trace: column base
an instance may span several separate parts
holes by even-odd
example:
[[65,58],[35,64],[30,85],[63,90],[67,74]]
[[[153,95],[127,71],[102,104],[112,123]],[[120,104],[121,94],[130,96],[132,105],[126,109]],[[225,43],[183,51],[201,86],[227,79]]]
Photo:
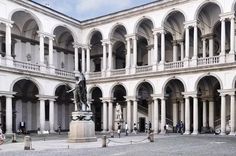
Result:
[[219,59],[220,64],[221,63],[225,63],[226,59],[226,55],[224,54],[225,55],[220,54]]
[[229,136],[230,135],[231,136],[235,136],[236,134],[235,132],[230,132]]
[[131,72],[131,74],[135,74],[136,72],[136,66],[134,67],[132,67]]
[[130,73],[130,68],[127,67],[126,70],[126,75],[129,75]]
[[220,135],[225,136],[227,134],[225,132],[221,132]]
[[46,73],[46,65],[44,64],[40,64],[40,71],[44,73]]
[[165,66],[164,63],[165,62],[160,62],[158,66],[158,68],[160,71],[164,71]]
[[185,131],[184,135],[190,135],[191,134],[190,131]]
[[189,58],[184,58],[184,67],[187,68],[189,67]]
[[200,133],[198,131],[194,131],[191,135],[198,135]]
[[162,131],[158,134],[166,134],[166,131],[164,130],[160,130]]
[[191,61],[191,65],[189,66],[193,67],[196,67],[197,65],[197,57],[193,57]]

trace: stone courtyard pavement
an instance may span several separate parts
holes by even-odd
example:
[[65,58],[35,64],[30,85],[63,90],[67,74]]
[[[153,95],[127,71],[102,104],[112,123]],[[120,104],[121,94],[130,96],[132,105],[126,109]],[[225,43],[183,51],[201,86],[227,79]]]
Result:
[[156,135],[154,143],[150,143],[147,139],[146,134],[140,134],[137,136],[123,136],[120,138],[110,138],[110,142],[108,143],[108,147],[104,148],[101,147],[102,143],[101,137],[102,136],[98,135],[98,141],[91,143],[74,143],[76,144],[67,143],[66,135],[58,135],[54,134],[49,136],[32,136],[32,145],[34,150],[28,151],[23,151],[24,143],[22,142],[23,138],[18,137],[18,143],[10,143],[10,139],[4,144],[0,146],[0,156],[31,156],[29,155],[38,156],[72,156],[76,155],[81,156],[158,156],[162,155],[185,156],[196,156],[201,155],[214,156],[214,155],[218,156],[227,155],[231,156],[236,155],[236,136],[223,136],[205,135],[189,136],[173,134],[167,135]]

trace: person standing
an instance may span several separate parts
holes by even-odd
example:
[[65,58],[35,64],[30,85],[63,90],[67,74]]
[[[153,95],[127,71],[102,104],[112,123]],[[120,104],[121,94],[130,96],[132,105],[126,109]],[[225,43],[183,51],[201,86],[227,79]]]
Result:
[[169,126],[170,125],[166,124],[166,134],[168,134],[168,130]]
[[118,122],[118,128],[117,132],[120,139],[121,127],[121,126]]
[[0,126],[0,145],[4,143],[5,137],[3,133],[1,127],[1,123]]
[[135,122],[134,125],[134,133],[137,134],[137,126]]
[[151,130],[152,129],[152,125],[150,121],[149,122],[149,134]]
[[127,135],[128,137],[128,125],[126,121],[125,126],[126,137]]
[[180,123],[180,127],[181,135],[183,135],[184,129],[184,125],[182,121]]

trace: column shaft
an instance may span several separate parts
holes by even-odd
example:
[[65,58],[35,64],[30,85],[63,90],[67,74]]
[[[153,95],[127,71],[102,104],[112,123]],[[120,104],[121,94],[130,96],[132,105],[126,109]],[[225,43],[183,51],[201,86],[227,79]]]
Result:
[[85,73],[85,50],[86,49],[82,48],[82,73]]
[[187,25],[185,35],[185,59],[187,59],[188,61],[189,57],[189,49],[190,45],[189,36],[189,28]]
[[185,134],[190,134],[190,101],[189,97],[186,97],[185,100]]
[[108,56],[108,67],[109,65],[108,70],[111,71],[113,67],[113,66],[112,62],[113,64],[112,59],[112,43],[110,42],[108,46],[109,53]]
[[233,54],[235,53],[235,18],[233,18],[235,17],[231,18],[231,28],[230,35],[231,33],[230,38],[230,45],[231,49],[230,47],[230,53]]
[[181,112],[180,117],[181,119],[180,120],[184,123],[185,120],[184,115],[185,110],[184,109],[184,102],[182,100],[180,106],[181,104]]
[[103,102],[103,131],[107,131],[107,102]]
[[222,95],[221,98],[221,135],[225,135],[226,129],[226,99],[225,95]]
[[231,130],[230,135],[235,135],[235,95],[231,95],[231,103],[230,108],[231,106],[230,111],[230,118],[231,124],[230,122],[231,126]]
[[221,19],[221,55],[225,55],[225,48],[226,36],[225,23],[225,19]]
[[214,125],[214,101],[209,101],[209,127],[213,129],[215,128]]
[[126,58],[127,56],[126,61],[126,68],[129,69],[131,65],[131,49],[130,38],[128,38],[126,39],[127,43],[127,54]]
[[54,101],[52,100],[48,101],[50,102],[49,105],[50,114],[49,118],[50,126],[50,133],[56,132],[54,130]]
[[176,127],[178,120],[178,107],[177,103],[173,103],[173,127]]
[[214,42],[213,38],[210,38],[209,41],[209,57],[213,57],[214,56],[213,47],[214,49],[213,45],[214,47]]
[[184,59],[184,43],[182,42],[180,43],[181,51],[181,61],[185,60]]
[[153,122],[154,126],[154,133],[158,133],[159,131],[159,110],[158,103],[158,99],[155,99],[154,102],[154,112],[153,110],[154,114],[154,122],[153,120],[154,124]]
[[137,104],[137,100],[134,100],[133,103],[133,124],[134,122],[137,126],[137,121],[138,123],[137,118],[138,118],[137,113],[138,109]]
[[137,39],[135,36],[133,39],[133,68],[136,68],[137,64]]
[[49,40],[49,66],[53,66],[53,38],[50,37]]
[[206,58],[206,39],[204,38],[202,39],[203,43],[203,58]]
[[167,100],[163,99],[161,101],[161,133],[165,133],[165,131],[164,127],[166,124],[166,101]]
[[194,27],[194,51],[193,54],[194,52],[193,57],[194,58],[196,59],[198,56],[198,30],[197,23]]
[[153,64],[156,65],[158,61],[158,34],[156,33],[154,33],[154,49],[153,58],[154,56],[153,60]]
[[6,49],[6,57],[11,58],[11,24],[6,24],[6,35],[5,42],[6,44],[5,43]]
[[178,58],[177,59],[178,55],[178,50],[177,43],[174,43],[173,46],[173,62],[176,62]]
[[165,62],[165,32],[163,32],[165,31],[161,32],[161,63],[164,64]]
[[127,123],[129,131],[130,131],[132,127],[131,122],[131,101],[129,100],[127,100]]
[[87,54],[86,59],[87,57],[86,65],[87,63],[87,73],[91,72],[90,71],[90,47],[88,47],[87,50]]
[[12,118],[13,120],[12,116],[13,114],[12,101],[12,97],[10,96],[11,97],[6,97],[6,134],[12,134],[12,123],[13,125]]
[[198,98],[196,97],[194,97],[194,105],[193,103],[194,109],[193,107],[194,114],[193,112],[194,117],[193,121],[193,125],[194,131],[193,129],[193,134],[196,134],[194,135],[198,134]]
[[79,61],[78,54],[78,47],[74,47],[74,51],[75,63],[75,71],[79,71],[79,66],[78,65]]
[[43,65],[44,65],[44,36],[43,35],[39,35],[40,37],[40,64]]
[[106,71],[107,67],[107,54],[106,56],[107,52],[106,47],[106,43],[103,43],[103,71]]
[[206,101],[203,101],[203,127],[205,128],[207,125],[207,111],[206,113],[207,109],[207,106]]
[[109,117],[109,130],[110,132],[113,131],[113,104],[111,100],[109,103],[109,113],[108,111]]
[[44,99],[40,99],[40,128],[41,132],[45,130],[45,100]]

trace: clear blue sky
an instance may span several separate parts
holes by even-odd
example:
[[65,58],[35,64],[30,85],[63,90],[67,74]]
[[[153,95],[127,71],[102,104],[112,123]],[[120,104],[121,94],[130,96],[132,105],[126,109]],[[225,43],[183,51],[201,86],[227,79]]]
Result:
[[125,9],[140,5],[151,2],[156,0],[34,0],[34,1],[44,5],[47,4],[53,9],[54,9],[67,15],[77,19],[80,20],[84,20],[88,19],[107,14]]

